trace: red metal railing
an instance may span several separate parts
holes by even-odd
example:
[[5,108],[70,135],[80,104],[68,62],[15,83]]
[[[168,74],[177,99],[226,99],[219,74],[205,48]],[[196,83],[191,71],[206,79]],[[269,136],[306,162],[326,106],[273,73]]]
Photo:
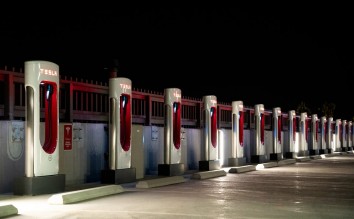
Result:
[[[109,100],[109,91],[107,83],[97,82],[74,78],[60,77],[59,105],[59,118],[60,122],[84,122],[95,123],[108,122]],[[25,98],[24,75],[21,71],[16,73],[14,69],[10,71],[6,70],[0,70],[0,119],[5,120],[25,120]],[[150,91],[140,90],[133,87],[132,94],[132,120],[133,124],[153,125],[164,126],[164,98],[163,94]],[[182,97],[182,111],[181,115],[183,127],[201,127],[202,121],[202,100],[196,98]],[[224,128],[231,129],[232,108],[231,104],[219,102],[217,106],[218,121],[217,122],[218,128]],[[253,128],[253,107],[245,107],[244,128]],[[265,128],[271,130],[271,113],[266,112],[264,116],[269,117],[266,121]],[[41,120],[44,121],[44,101],[41,100]]]

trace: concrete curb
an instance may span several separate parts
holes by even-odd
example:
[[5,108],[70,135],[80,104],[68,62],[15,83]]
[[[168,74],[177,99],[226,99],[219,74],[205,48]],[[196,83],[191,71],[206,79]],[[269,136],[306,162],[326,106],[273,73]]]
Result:
[[256,170],[256,166],[252,165],[245,165],[247,166],[234,167],[230,168],[229,173],[242,173],[251,171],[255,171]]
[[136,188],[150,188],[164,186],[172,184],[181,183],[186,182],[186,179],[182,176],[173,176],[169,177],[166,177],[154,179],[148,180],[140,181],[136,184]]
[[300,157],[296,158],[296,161],[299,162],[306,162],[311,160],[311,158],[307,157]]
[[318,159],[322,159],[321,155],[313,155],[309,157],[314,160]]
[[222,176],[226,176],[227,175],[226,171],[222,170],[214,170],[212,171],[204,171],[196,173],[195,173],[192,175],[192,179],[205,179],[218,177]]
[[280,166],[292,164],[296,163],[296,159],[286,159],[278,161],[278,165]]
[[69,192],[52,195],[48,200],[49,205],[50,204],[69,204],[79,202],[90,199],[106,196],[114,194],[122,193],[124,190],[122,186],[118,185],[109,185],[107,186],[103,186],[87,189],[80,190]]
[[12,205],[11,204],[9,205],[0,206],[0,218],[11,216],[17,215],[18,213],[18,209]]

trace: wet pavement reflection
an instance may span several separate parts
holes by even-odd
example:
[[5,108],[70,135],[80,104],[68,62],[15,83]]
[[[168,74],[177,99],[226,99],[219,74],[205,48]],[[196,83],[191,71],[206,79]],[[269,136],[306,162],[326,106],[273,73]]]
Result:
[[[160,187],[145,189],[136,189],[134,183],[123,184],[125,192],[118,194],[74,204],[64,205],[50,205],[46,202],[51,195],[29,196],[19,197],[14,195],[0,198],[0,204],[10,203],[19,209],[19,214],[13,218],[158,218],[287,218],[354,218],[354,154],[344,154],[335,156],[303,162],[242,173],[229,173],[225,176],[201,180],[191,179],[190,175],[185,175],[187,182]],[[226,172],[229,168],[223,168]]]

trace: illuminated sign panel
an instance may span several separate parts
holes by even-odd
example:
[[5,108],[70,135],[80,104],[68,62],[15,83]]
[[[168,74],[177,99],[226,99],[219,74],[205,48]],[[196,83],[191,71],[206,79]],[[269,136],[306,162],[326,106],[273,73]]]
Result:
[[41,74],[53,76],[58,76],[58,72],[55,70],[47,69],[43,69],[41,68],[39,69],[40,73]]

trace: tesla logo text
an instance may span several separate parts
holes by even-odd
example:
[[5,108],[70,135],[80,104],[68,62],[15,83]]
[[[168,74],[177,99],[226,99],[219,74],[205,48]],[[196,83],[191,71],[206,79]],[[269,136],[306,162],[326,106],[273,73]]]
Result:
[[58,74],[56,70],[46,69],[42,69],[41,67],[40,72],[40,74],[43,74],[53,76],[58,76]]
[[177,92],[175,92],[173,93],[174,97],[179,98],[181,98],[181,94]]
[[120,84],[120,86],[124,93],[126,90],[130,90],[131,89],[131,85],[127,84]]

